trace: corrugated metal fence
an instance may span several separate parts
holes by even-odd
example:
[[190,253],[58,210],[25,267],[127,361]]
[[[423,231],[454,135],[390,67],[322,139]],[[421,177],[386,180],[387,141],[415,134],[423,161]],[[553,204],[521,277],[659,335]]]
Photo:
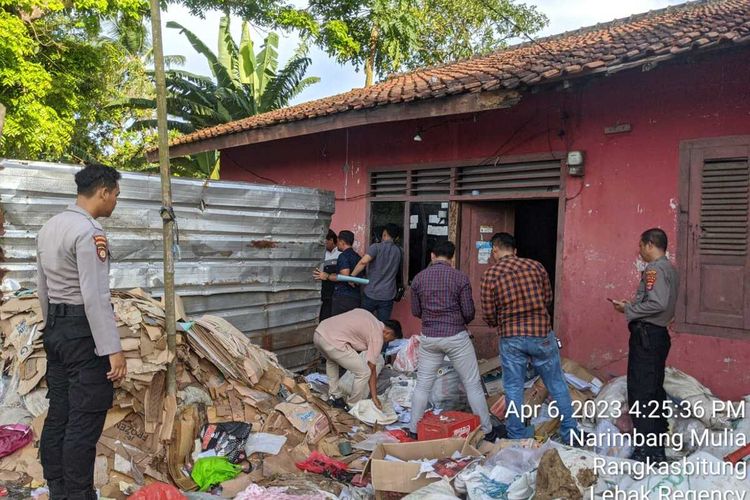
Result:
[[[310,341],[319,310],[319,286],[311,278],[311,270],[321,263],[324,253],[324,239],[334,208],[333,193],[315,189],[172,178],[173,202],[179,230],[179,258],[175,265],[175,288],[182,298],[189,315],[215,314],[225,318],[265,348],[276,351],[289,369],[303,366],[314,356]],[[74,201],[75,186],[73,175],[79,167],[48,163],[0,160],[0,258],[8,276],[31,288],[35,286],[35,237],[42,224]],[[118,206],[111,218],[101,220],[109,238],[113,260],[110,282],[113,289],[143,288],[156,295],[162,294],[162,221],[159,214],[161,200],[159,176],[123,172]]]

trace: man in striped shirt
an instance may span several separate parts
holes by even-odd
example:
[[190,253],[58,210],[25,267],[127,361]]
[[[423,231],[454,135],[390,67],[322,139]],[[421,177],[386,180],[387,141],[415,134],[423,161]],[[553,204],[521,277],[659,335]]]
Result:
[[445,355],[449,358],[464,385],[472,411],[478,416],[487,441],[494,442],[498,435],[492,428],[491,419],[481,383],[475,350],[466,327],[474,318],[475,310],[470,282],[467,275],[453,268],[451,261],[455,252],[455,245],[449,241],[436,243],[431,255],[432,263],[416,276],[411,285],[412,303],[412,314],[422,320],[422,338],[419,345],[417,382],[413,397],[410,427],[411,434],[416,432],[418,423],[425,411],[439,369],[442,365]]
[[501,340],[499,344],[503,373],[503,381],[508,409],[506,413],[506,425],[509,439],[533,438],[534,428],[525,426],[520,417],[524,396],[524,385],[527,364],[529,360],[541,377],[557,407],[562,418],[560,433],[564,443],[573,444],[572,436],[578,428],[574,419],[570,394],[562,371],[557,340],[552,330],[548,309],[551,305],[553,296],[548,275],[542,264],[534,260],[516,257],[516,239],[508,233],[496,233],[492,239],[492,254],[496,263],[485,272],[481,284],[481,296],[484,321],[492,327],[496,327]]

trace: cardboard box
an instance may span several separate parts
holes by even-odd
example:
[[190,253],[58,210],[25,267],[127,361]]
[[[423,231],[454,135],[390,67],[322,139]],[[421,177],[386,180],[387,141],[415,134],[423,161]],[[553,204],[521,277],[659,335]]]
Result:
[[[577,387],[573,386],[579,390],[591,392],[595,397],[599,393],[603,386],[603,382],[583,366],[567,358],[561,358],[561,365],[564,372],[575,377],[580,381]],[[586,383],[586,386],[580,383],[580,382]],[[572,381],[568,380],[569,384]]]
[[[416,463],[409,463],[408,460],[415,460],[451,457],[456,451],[460,451],[464,456],[482,456],[477,449],[468,444],[467,440],[455,438],[449,438],[422,442],[400,443],[381,443],[375,448],[365,469],[364,474],[371,474],[373,487],[378,492],[389,492],[410,493],[439,480],[437,479],[428,479],[423,476],[416,480],[413,479],[419,474],[420,466]],[[384,459],[386,455],[391,455],[405,461],[401,462],[388,461]]]

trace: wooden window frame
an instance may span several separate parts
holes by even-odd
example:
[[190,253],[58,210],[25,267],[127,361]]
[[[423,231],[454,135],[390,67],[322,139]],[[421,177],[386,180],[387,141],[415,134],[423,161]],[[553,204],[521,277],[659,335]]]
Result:
[[691,162],[694,149],[716,149],[750,145],[750,135],[698,139],[681,141],[679,148],[679,195],[677,237],[677,262],[680,275],[680,286],[675,316],[674,327],[677,332],[723,338],[747,340],[750,336],[750,329],[744,329],[715,326],[687,322],[688,282],[688,265],[689,259],[688,252],[690,248],[689,211],[691,195]]
[[[368,192],[370,187],[370,175],[374,172],[401,170],[407,171],[407,195],[368,197],[365,210],[366,224],[366,242],[365,249],[370,246],[371,224],[371,203],[383,201],[404,201],[404,218],[402,225],[404,235],[402,248],[407,259],[410,254],[409,240],[406,236],[406,229],[409,225],[409,216],[411,209],[410,202],[449,202],[449,237],[457,241],[461,236],[460,201],[512,201],[528,199],[558,199],[558,208],[556,262],[556,281],[554,285],[555,307],[553,314],[554,325],[560,325],[563,304],[562,289],[565,214],[566,208],[566,185],[568,176],[566,172],[566,153],[562,151],[551,151],[553,152],[505,156],[496,160],[497,165],[531,162],[560,161],[561,165],[559,190],[543,193],[538,192],[473,195],[456,195],[456,176],[458,168],[482,164],[488,161],[487,157],[413,164],[399,164],[375,166],[368,168]],[[411,171],[415,170],[445,168],[451,168],[450,191],[448,195],[411,195]],[[408,265],[404,265],[402,271],[403,281],[408,288]],[[456,244],[455,262],[459,262],[460,256],[459,251],[460,245]]]

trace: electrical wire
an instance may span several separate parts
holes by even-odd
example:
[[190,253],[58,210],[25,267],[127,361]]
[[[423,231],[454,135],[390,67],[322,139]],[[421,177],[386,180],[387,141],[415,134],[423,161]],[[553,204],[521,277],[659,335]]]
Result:
[[[512,132],[510,136],[492,153],[475,164],[466,165],[466,167],[476,167],[484,165],[488,165],[488,162],[493,159],[495,160],[494,165],[496,166],[505,151],[503,151],[519,133],[531,123],[537,117],[535,113]],[[349,198],[335,198],[336,201],[356,201],[373,196],[373,191],[369,191]],[[453,179],[453,174],[437,179],[433,184],[441,184],[449,182]],[[522,142],[526,142],[546,132],[541,132],[528,137]],[[447,123],[451,120],[449,120],[443,123]],[[466,121],[464,120],[455,120],[458,121]]]
[[262,180],[269,182],[273,184],[279,185],[282,184],[277,181],[267,177],[260,175],[240,164],[236,161],[230,156],[224,155],[222,159],[227,158],[235,165],[241,169]]

